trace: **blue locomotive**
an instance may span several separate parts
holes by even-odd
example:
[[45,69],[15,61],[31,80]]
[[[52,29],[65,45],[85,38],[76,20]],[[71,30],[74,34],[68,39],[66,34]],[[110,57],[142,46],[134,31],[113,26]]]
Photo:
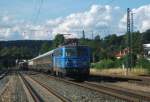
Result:
[[74,45],[65,45],[67,46],[62,46],[53,50],[36,57],[28,61],[28,65],[29,69],[32,69],[41,71],[48,71],[52,73],[57,76],[63,77],[64,76],[70,76],[74,78],[78,78],[81,79],[86,78],[89,74],[90,63],[91,57],[91,52],[89,47],[88,46]]

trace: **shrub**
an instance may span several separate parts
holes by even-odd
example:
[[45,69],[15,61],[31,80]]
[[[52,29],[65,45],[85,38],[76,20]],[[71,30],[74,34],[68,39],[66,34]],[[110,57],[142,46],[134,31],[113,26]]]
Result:
[[123,63],[122,59],[116,59],[114,62],[115,68],[120,67],[121,68],[122,67],[122,63]]
[[144,58],[139,58],[141,59],[138,59],[137,63],[137,67],[148,68],[150,71],[150,61]]
[[104,68],[114,68],[122,66],[121,65],[121,60],[116,60],[114,61],[110,59],[105,59],[103,60],[102,60],[96,63],[92,63],[91,66],[93,68],[103,69]]

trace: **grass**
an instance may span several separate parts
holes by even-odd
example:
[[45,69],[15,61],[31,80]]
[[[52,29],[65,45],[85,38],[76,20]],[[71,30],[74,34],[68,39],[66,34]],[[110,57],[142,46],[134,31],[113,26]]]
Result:
[[[99,75],[97,74],[108,75],[127,75],[127,73],[126,69],[118,68],[103,69],[97,69],[94,68],[90,69],[90,74]],[[147,69],[139,68],[135,68],[131,69],[129,72],[128,70],[128,75],[148,75],[149,71]]]

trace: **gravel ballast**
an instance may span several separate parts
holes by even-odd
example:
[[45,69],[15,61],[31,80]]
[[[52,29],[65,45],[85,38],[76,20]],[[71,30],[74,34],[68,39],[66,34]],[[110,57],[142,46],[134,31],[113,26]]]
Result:
[[59,81],[44,75],[38,74],[36,75],[32,75],[32,79],[33,78],[45,84],[49,87],[52,88],[59,93],[65,97],[69,99],[74,102],[125,102],[124,100],[118,99],[117,99],[114,97],[104,94],[91,90],[81,87],[71,84],[66,83],[62,81]]

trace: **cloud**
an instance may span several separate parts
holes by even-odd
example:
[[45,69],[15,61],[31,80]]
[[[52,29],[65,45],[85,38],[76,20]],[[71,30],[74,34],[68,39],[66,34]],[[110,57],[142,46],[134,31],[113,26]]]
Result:
[[[8,29],[9,30],[6,35],[8,35],[4,37],[8,38],[8,36],[9,36],[13,37],[12,39],[16,38],[14,36],[13,38],[14,34],[13,32],[19,32],[15,34],[20,34],[20,37],[24,37],[21,39],[53,39],[56,34],[59,33],[70,33],[73,35],[69,37],[81,37],[81,30],[85,30],[87,37],[90,37],[91,35],[91,31],[99,32],[102,35],[100,36],[104,36],[106,34],[106,30],[110,30],[108,29],[111,28],[111,24],[115,21],[116,21],[115,15],[113,15],[113,12],[118,11],[120,8],[116,6],[117,7],[112,7],[108,5],[92,5],[89,10],[82,12],[77,13],[73,13],[65,17],[61,17],[54,19],[49,19],[45,24],[41,25],[36,25],[30,24],[23,22],[23,26],[21,23],[13,21],[14,22],[19,24],[17,25],[13,24],[13,27],[5,29],[5,33]],[[8,21],[9,20],[8,18],[10,17],[5,17],[4,21]],[[11,36],[12,34],[13,36]]]
[[2,19],[2,21],[7,22],[11,19],[10,18],[9,16],[4,16]]
[[[137,30],[141,32],[143,32],[147,30],[148,29],[150,29],[150,4],[142,6],[141,7],[132,9],[132,10],[134,14],[134,31],[138,31]],[[126,29],[126,14],[124,14],[124,15],[121,19],[119,25],[119,29],[122,29],[124,32]]]
[[[80,30],[80,31],[84,29],[84,30],[89,31],[93,30],[94,31],[100,32],[103,29],[109,29],[107,28],[111,27],[111,22],[112,24],[115,20],[115,15],[114,17],[113,12],[117,11],[121,8],[117,7],[112,7],[108,5],[103,6],[101,5],[92,5],[90,9],[87,11],[78,13],[74,13],[67,16],[67,17],[55,19],[56,20],[51,20],[47,21],[47,26],[52,27],[52,34],[54,34],[54,35],[58,33],[71,33],[75,35],[76,36],[78,36],[79,35],[75,34],[75,30]],[[104,34],[100,35],[103,36],[104,36]]]
[[[94,34],[101,34],[99,35],[103,37],[109,34],[114,34],[112,33],[120,34],[124,34],[126,31],[126,12],[122,12],[121,8],[117,6],[103,5],[92,5],[89,9],[83,12],[73,13],[65,17],[59,17],[54,19],[50,19],[41,24],[36,25],[25,21],[26,20],[19,20],[7,15],[7,16],[0,17],[0,37],[5,37],[6,40],[24,39],[28,39],[43,40],[53,39],[56,34],[59,33],[70,33],[73,35],[67,37],[81,37],[83,28],[85,30],[86,36],[88,38],[92,36],[92,30]],[[136,30],[138,29],[142,32],[150,28],[150,3],[149,5],[145,5],[138,8],[134,8],[133,11],[135,13],[134,18],[134,24],[136,27],[135,31]]]

